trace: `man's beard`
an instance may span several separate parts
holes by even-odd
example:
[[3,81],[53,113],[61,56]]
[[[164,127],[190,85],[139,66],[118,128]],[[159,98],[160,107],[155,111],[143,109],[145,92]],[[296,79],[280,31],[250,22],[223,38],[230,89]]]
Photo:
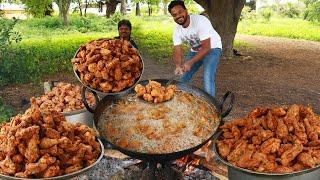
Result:
[[[188,18],[182,17],[183,20],[184,21],[180,22],[177,20],[176,22],[177,24],[182,25],[186,23],[187,19]],[[180,19],[180,18],[179,17],[179,19]]]

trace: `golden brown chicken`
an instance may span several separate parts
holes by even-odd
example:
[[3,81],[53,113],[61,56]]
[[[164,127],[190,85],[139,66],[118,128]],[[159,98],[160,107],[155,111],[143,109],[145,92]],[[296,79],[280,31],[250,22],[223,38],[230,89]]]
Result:
[[155,81],[149,80],[149,83],[145,86],[138,84],[135,87],[135,91],[138,97],[142,97],[145,101],[156,103],[160,103],[172,99],[174,95],[174,93],[177,89],[178,88],[174,85],[170,85],[167,87],[163,87],[160,83]]
[[[38,105],[41,109],[45,109],[49,110],[53,109],[59,112],[67,112],[72,111],[79,110],[84,108],[84,104],[82,102],[81,91],[81,87],[77,85],[75,85],[68,83],[59,82],[56,86],[52,88],[52,90],[39,97],[34,100],[30,99],[33,103]],[[90,105],[94,105],[95,101],[93,94],[89,93],[86,93],[86,97],[89,104]],[[46,119],[44,120],[50,121],[50,119]],[[90,78],[91,80],[91,77],[87,77],[85,78]]]
[[90,128],[84,125],[78,124],[69,124],[64,117],[59,112],[52,110],[51,111],[45,110],[41,111],[32,98],[32,106],[24,114],[20,114],[12,118],[11,123],[6,123],[0,126],[0,173],[2,174],[24,178],[43,178],[56,176],[76,171],[89,165],[95,162],[101,152],[100,144],[95,139],[96,133]]
[[272,108],[266,107],[260,107],[253,110],[244,118],[225,123],[221,128],[223,132],[222,136],[217,142],[218,152],[222,158],[237,166],[259,172],[286,173],[314,167],[320,164],[320,141],[318,137],[320,134],[320,116],[313,113],[312,108],[299,105],[293,105],[286,107],[276,107]]
[[133,86],[138,79],[141,75],[143,66],[139,53],[136,49],[131,46],[130,42],[125,40],[111,39],[98,39],[90,42],[80,47],[76,57],[71,60],[74,68],[77,72],[81,80],[84,84],[89,86],[95,89],[106,93],[111,92],[119,92],[129,87]]

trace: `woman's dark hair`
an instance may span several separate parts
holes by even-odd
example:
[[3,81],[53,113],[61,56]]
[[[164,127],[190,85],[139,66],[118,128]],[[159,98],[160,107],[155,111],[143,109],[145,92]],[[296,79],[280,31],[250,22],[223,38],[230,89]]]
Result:
[[118,22],[118,31],[119,29],[122,25],[128,26],[131,31],[132,26],[130,21],[125,19],[124,19]]
[[171,14],[171,9],[176,6],[178,5],[182,6],[183,9],[186,9],[185,5],[183,0],[173,0],[173,2],[172,0],[168,6],[168,10]]

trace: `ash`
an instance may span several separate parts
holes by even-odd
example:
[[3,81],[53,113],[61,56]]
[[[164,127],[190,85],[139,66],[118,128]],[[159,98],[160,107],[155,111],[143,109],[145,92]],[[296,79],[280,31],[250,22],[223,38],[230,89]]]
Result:
[[214,176],[208,171],[197,168],[194,168],[191,172],[185,173],[184,178],[183,176],[183,180],[220,180],[220,179]]
[[92,169],[74,178],[71,179],[74,180],[102,180],[109,179],[115,174],[120,171],[124,171],[124,168],[131,165],[135,163],[136,160],[128,159],[130,160],[123,160],[115,158],[108,157],[104,156],[99,163],[95,165]]

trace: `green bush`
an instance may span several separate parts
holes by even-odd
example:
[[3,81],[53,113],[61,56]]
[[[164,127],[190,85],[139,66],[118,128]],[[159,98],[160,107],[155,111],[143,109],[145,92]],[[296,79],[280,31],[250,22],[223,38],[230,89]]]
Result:
[[244,20],[255,21],[257,20],[256,12],[255,11],[250,8],[252,7],[246,6],[245,5],[241,12],[240,19],[240,21]]
[[63,23],[59,17],[55,16],[55,17],[36,18],[33,18],[23,21],[22,24],[27,27],[32,28],[45,28],[55,30],[53,29],[63,28]]
[[52,36],[51,32],[52,33],[62,34],[60,32],[76,31],[79,32],[83,33],[90,32],[101,32],[113,30],[117,28],[116,24],[122,16],[115,15],[108,19],[106,18],[102,18],[88,13],[87,17],[80,17],[77,15],[71,15],[69,18],[69,26],[64,28],[62,20],[58,17],[57,16],[53,17],[38,18],[34,18],[27,20],[23,21],[18,25],[29,28],[25,30],[27,31],[32,31],[34,28],[34,31],[41,31],[45,32],[46,31],[50,33]]
[[307,7],[307,9],[304,14],[304,19],[308,20],[309,21],[316,22],[320,22],[320,2],[318,1],[319,2],[315,2],[311,4]]
[[263,18],[265,22],[269,22],[272,14],[272,10],[269,8],[263,8],[262,10],[261,8],[260,14]]
[[1,18],[0,19],[0,56],[1,59],[2,55],[1,53],[5,51],[8,46],[13,42],[15,42],[17,43],[21,41],[21,36],[19,32],[13,30],[14,27],[17,21],[18,20],[9,20]]
[[77,35],[68,35],[70,36],[57,37],[53,39],[38,39],[28,40],[24,41],[18,45],[12,46],[7,51],[0,64],[0,86],[10,84],[30,82],[35,81],[39,81],[44,75],[48,75],[67,71],[72,72],[72,66],[70,61],[81,44],[83,44],[93,39],[104,37],[100,35],[78,37]]
[[3,17],[4,17],[5,13],[4,11],[0,9],[0,18]]
[[1,96],[0,99],[0,123],[4,122],[9,121],[11,116],[13,116],[16,112],[11,107],[7,106],[4,105]]
[[281,15],[283,15],[285,17],[294,18],[299,17],[300,13],[301,13],[299,9],[298,4],[291,3],[287,3],[285,4],[280,6],[279,10]]

